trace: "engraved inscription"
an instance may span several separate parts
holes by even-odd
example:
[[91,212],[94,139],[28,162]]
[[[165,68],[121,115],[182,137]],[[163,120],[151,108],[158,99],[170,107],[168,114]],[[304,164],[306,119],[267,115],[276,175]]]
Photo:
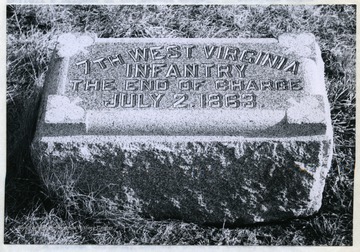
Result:
[[[101,105],[107,108],[172,108],[181,109],[204,108],[228,108],[232,109],[253,108],[257,107],[262,93],[277,92],[298,92],[303,90],[303,80],[298,75],[301,66],[300,62],[279,53],[270,52],[243,47],[211,45],[179,45],[174,44],[165,46],[161,45],[127,47],[127,49],[120,47],[116,53],[110,53],[91,58],[82,59],[74,62],[78,74],[77,78],[68,79],[71,90],[79,95],[101,92]],[[279,73],[279,77],[269,77],[265,75],[270,71]],[[97,77],[92,76],[93,71],[105,73]],[[105,75],[109,71],[116,73],[109,76]]]

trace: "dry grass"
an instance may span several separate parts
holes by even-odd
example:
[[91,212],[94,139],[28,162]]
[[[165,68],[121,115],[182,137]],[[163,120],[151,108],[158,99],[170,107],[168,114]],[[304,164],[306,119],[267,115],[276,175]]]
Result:
[[[355,140],[355,6],[343,5],[313,6],[104,6],[14,5],[8,7],[7,22],[7,161],[5,243],[18,244],[172,244],[271,245],[352,245],[352,219]],[[309,218],[290,220],[284,222],[233,228],[227,227],[209,227],[173,220],[157,221],[142,218],[132,209],[119,210],[116,214],[108,210],[117,206],[112,201],[78,193],[70,187],[62,198],[50,195],[34,170],[29,153],[29,148],[36,120],[36,111],[39,95],[52,50],[58,35],[70,31],[95,33],[100,37],[233,37],[276,37],[283,32],[312,32],[320,44],[325,65],[325,76],[335,134],[335,149],[332,169],[327,179],[322,208],[318,214]]]

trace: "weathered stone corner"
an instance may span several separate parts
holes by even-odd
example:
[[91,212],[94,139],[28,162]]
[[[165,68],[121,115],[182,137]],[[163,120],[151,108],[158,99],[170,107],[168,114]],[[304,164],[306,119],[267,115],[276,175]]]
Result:
[[86,35],[73,33],[67,33],[59,36],[58,41],[57,52],[59,57],[70,57],[80,52],[87,53],[87,51],[85,48],[91,45],[95,42],[95,35],[93,34]]

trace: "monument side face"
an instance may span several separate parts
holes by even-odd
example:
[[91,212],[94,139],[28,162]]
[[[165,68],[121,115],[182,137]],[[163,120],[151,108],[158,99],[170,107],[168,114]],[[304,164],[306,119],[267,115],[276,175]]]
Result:
[[47,76],[42,108],[33,145],[33,157],[44,180],[55,189],[68,182],[79,191],[88,193],[101,192],[101,196],[117,201],[119,205],[131,205],[146,216],[158,218],[175,218],[202,223],[227,223],[242,224],[271,221],[313,214],[320,208],[325,179],[330,166],[332,154],[332,130],[323,74],[323,63],[318,46],[312,34],[284,34],[277,39],[103,39],[66,33],[61,37]]

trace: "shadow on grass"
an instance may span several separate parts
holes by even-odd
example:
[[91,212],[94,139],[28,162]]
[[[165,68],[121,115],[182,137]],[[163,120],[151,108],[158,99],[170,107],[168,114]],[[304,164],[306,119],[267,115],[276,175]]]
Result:
[[43,192],[42,184],[32,161],[30,151],[30,146],[36,127],[40,98],[41,88],[35,88],[26,101],[22,100],[24,97],[19,96],[8,103],[7,108],[7,162],[6,169],[5,192],[5,215],[13,218],[18,215],[30,213],[29,211],[40,204],[51,209],[52,205]]

